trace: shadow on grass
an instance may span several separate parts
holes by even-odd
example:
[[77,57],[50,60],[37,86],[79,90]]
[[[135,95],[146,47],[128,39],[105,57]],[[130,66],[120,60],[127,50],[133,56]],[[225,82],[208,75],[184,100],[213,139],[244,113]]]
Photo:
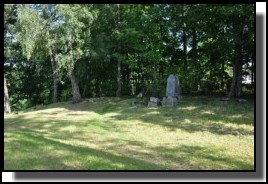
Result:
[[114,105],[114,107],[110,105],[104,108],[104,114],[110,112],[117,112],[117,115],[110,116],[110,120],[139,120],[145,123],[162,126],[168,128],[172,131],[175,131],[177,129],[181,129],[191,133],[198,131],[206,131],[210,132],[214,134],[225,135],[254,135],[254,129],[247,129],[243,127],[248,126],[253,126],[254,122],[254,107],[252,102],[244,103],[240,103],[235,101],[223,102],[219,101],[219,99],[210,98],[200,99],[195,100],[186,98],[188,99],[179,102],[178,107],[174,108],[170,107],[165,107],[149,108],[145,107],[133,109],[127,108],[128,107],[123,108],[119,106]]
[[108,134],[112,132],[122,132],[120,126],[110,123],[104,122],[98,119],[86,120],[83,121],[79,120],[78,122],[74,121],[66,120],[46,120],[26,119],[22,116],[18,117],[14,116],[16,117],[11,117],[5,120],[5,124],[4,129],[5,132],[9,132],[21,130],[24,131],[29,131],[33,132],[47,136],[47,135],[52,136],[56,138],[67,139],[84,140],[85,135],[89,135],[85,138],[95,135],[96,136],[100,136]]
[[[38,116],[33,118],[28,118],[26,114],[10,116],[4,122],[5,128],[5,151],[5,169],[13,169],[15,165],[21,164],[23,169],[84,169],[82,170],[92,169],[96,170],[101,169],[120,169],[124,170],[129,169],[149,170],[158,169],[212,169],[224,168],[237,169],[249,169],[253,167],[252,165],[230,157],[224,156],[224,150],[217,150],[211,148],[187,145],[183,146],[179,145],[173,149],[166,147],[152,147],[145,145],[143,141],[128,140],[124,140],[124,132],[122,124],[133,123],[126,120],[138,120],[140,124],[148,125],[148,127],[157,126],[168,128],[171,132],[180,129],[192,133],[200,131],[206,131],[220,135],[253,135],[253,130],[245,128],[239,125],[252,125],[253,119],[253,105],[250,103],[241,103],[233,102],[223,103],[214,99],[188,99],[186,98],[179,103],[177,108],[149,108],[145,107],[135,108],[130,108],[131,100],[116,100],[106,103],[104,102],[96,107],[90,102],[74,106],[65,106],[57,112],[51,111],[51,115],[54,115],[62,110],[70,110],[71,112],[65,116],[66,120],[48,118],[38,119]],[[76,121],[75,119],[68,119],[68,115],[78,117],[75,111],[80,111],[93,112],[99,115],[108,117],[108,119],[99,118],[94,118]],[[92,141],[98,141],[94,144],[101,145],[99,149],[95,149],[78,145],[74,146],[69,144],[63,143],[67,140],[73,140],[85,143]],[[15,133],[22,138],[15,140],[10,139],[6,140],[6,133],[16,137]],[[121,133],[120,137],[113,137],[111,140],[108,134]],[[50,112],[41,111],[45,116],[50,114]],[[16,153],[19,157],[11,157]],[[33,154],[26,155],[33,150]],[[30,163],[34,162],[35,167]],[[98,139],[93,139],[95,135]],[[160,164],[163,160],[164,165]],[[103,135],[104,139],[100,139]],[[38,151],[36,155],[34,151]],[[156,159],[160,159],[159,163]],[[49,163],[52,159],[53,163]],[[52,148],[46,148],[48,146]]]
[[[246,161],[242,161],[225,155],[224,150],[216,149],[213,147],[206,147],[187,145],[179,145],[175,148],[168,148],[164,146],[148,147],[146,152],[142,152],[145,146],[143,142],[139,141],[132,141],[121,139],[108,140],[100,143],[104,145],[113,142],[103,150],[80,146],[75,146],[64,142],[64,140],[59,140],[44,136],[34,132],[18,131],[16,132],[11,132],[16,139],[9,142],[5,147],[4,169],[7,170],[215,170],[253,170],[254,166]],[[136,149],[132,150],[128,148],[126,152],[122,151],[123,146],[136,146]]]
[[[121,131],[119,127],[109,122],[119,120],[123,123],[124,120],[138,120],[144,123],[155,125],[162,126],[171,130],[181,129],[191,133],[198,131],[207,131],[214,134],[225,135],[253,135],[255,130],[243,128],[245,125],[253,127],[254,119],[254,108],[252,100],[245,103],[234,101],[223,102],[216,98],[198,97],[186,97],[178,103],[177,108],[160,107],[152,109],[145,107],[131,108],[131,103],[134,99],[117,98],[113,99],[107,98],[102,98],[101,105],[99,103],[96,108],[92,101],[85,101],[85,103],[77,104],[67,104],[64,108],[69,111],[66,115],[67,121],[57,120],[57,123],[53,123],[53,119],[47,121],[39,124],[33,128],[39,128],[37,127],[59,130],[61,126],[68,126],[68,117],[79,117],[83,114],[76,114],[75,111],[82,111],[93,112],[102,116],[108,113],[116,113],[118,114],[109,116],[109,120],[79,120],[79,124],[80,128],[97,125],[97,126],[108,131],[113,130]],[[28,115],[18,115],[12,120],[11,116],[8,121],[13,121],[17,122],[20,120],[25,121]],[[53,115],[58,112],[41,112],[45,115]],[[75,118],[69,121],[75,121]]]
[[[155,118],[151,116],[153,115],[144,115],[139,119],[141,120],[145,123],[162,126],[167,128],[171,130],[171,131],[175,131],[179,129],[186,131],[190,133],[199,132],[199,131],[208,132],[215,134],[222,135],[254,135],[254,131],[239,127],[230,127],[223,123],[219,123],[214,121],[208,121],[206,120],[202,117],[197,117],[199,118],[193,117],[185,118],[183,117],[179,118],[175,118],[169,117],[169,119],[161,118]],[[122,119],[119,117],[114,117],[120,119]]]
[[[109,105],[113,105],[119,102],[121,102],[129,98],[125,97],[120,97],[122,98],[116,97],[99,97],[101,98],[97,98],[83,99],[83,101],[79,103],[75,103],[75,104],[71,101],[60,102],[47,105],[38,105],[34,107],[29,108],[20,112],[42,111],[48,109],[54,109],[58,108],[65,109],[72,111],[87,111],[85,112],[92,111],[100,111],[104,106]],[[57,114],[57,112],[53,112],[55,113],[47,113],[49,114]],[[43,113],[45,114],[46,114],[46,112]]]
[[[163,166],[137,159],[122,155],[116,155],[105,151],[79,146],[75,146],[50,139],[43,136],[38,135],[34,135],[30,133],[19,131],[21,132],[13,132],[18,136],[19,134],[20,138],[15,141],[16,144],[24,147],[20,150],[21,147],[17,147],[17,154],[23,155],[17,160],[10,156],[13,154],[10,149],[4,149],[6,150],[10,150],[5,152],[5,170],[10,170],[15,169],[11,166],[16,165],[17,168],[21,168],[25,170],[39,169],[43,170],[49,169],[76,170],[74,169],[90,170],[111,170],[109,169],[118,170],[159,170],[163,168]],[[31,154],[31,148],[33,151],[36,155]]]
[[[242,160],[238,160],[237,158],[228,157],[224,155],[224,150],[217,149],[209,147],[205,147],[188,145],[182,145],[174,149],[163,147],[159,147],[153,148],[153,151],[158,152],[164,152],[166,157],[168,157],[173,163],[173,167],[177,167],[178,164],[183,165],[187,165],[188,168],[192,170],[200,170],[198,169],[205,170],[216,170],[220,168],[224,168],[227,170],[254,170],[254,165]],[[177,157],[175,153],[179,153],[177,155]]]

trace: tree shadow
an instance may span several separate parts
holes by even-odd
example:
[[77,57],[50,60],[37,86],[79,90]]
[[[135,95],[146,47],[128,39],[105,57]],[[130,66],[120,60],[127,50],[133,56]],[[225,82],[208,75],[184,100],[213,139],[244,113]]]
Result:
[[[183,165],[187,165],[190,171],[191,170],[217,170],[220,168],[226,168],[226,170],[254,170],[254,165],[250,163],[227,156],[224,155],[225,150],[223,149],[217,149],[210,147],[199,146],[187,145],[181,145],[176,148],[167,148],[162,146],[153,148],[153,151],[158,152],[166,153],[167,154],[163,154],[170,159],[172,163],[173,167],[177,167],[178,164]],[[179,153],[177,154],[172,154],[174,153]]]
[[[191,133],[203,131],[219,135],[254,135],[254,130],[235,125],[252,125],[249,123],[254,116],[246,116],[249,111],[248,108],[252,108],[250,104],[237,104],[236,102],[222,103],[213,99],[201,99],[195,100],[186,98],[180,102],[176,108],[162,108],[164,107],[152,108],[143,107],[135,108],[130,108],[132,99],[106,102],[96,108],[89,103],[90,109],[85,109],[80,113],[92,112],[99,116],[109,117],[100,119],[90,117],[84,120],[69,119],[67,114],[65,120],[60,120],[51,118],[43,119],[28,118],[26,113],[5,119],[5,124],[4,128],[8,133],[17,132],[24,133],[24,139],[16,140],[27,147],[33,149],[39,149],[46,153],[51,160],[56,160],[55,165],[62,169],[74,170],[80,168],[79,163],[83,162],[79,159],[75,160],[79,164],[73,166],[65,163],[66,160],[73,159],[73,155],[81,152],[82,158],[86,158],[92,152],[92,156],[102,158],[103,162],[99,159],[93,162],[90,168],[83,164],[82,169],[120,169],[124,170],[131,169],[147,170],[160,169],[206,169],[217,168],[216,166],[233,165],[232,169],[251,168],[251,164],[245,163],[245,165],[239,160],[221,155],[225,150],[214,150],[210,148],[179,145],[175,148],[148,146],[144,141],[132,140],[127,140],[122,137],[112,138],[107,137],[110,133],[127,133],[121,126],[125,123],[132,123],[127,120],[138,120],[139,124],[151,126],[160,126],[172,131],[180,129]],[[102,135],[107,138],[97,140],[95,144],[100,145],[99,149],[95,149],[78,144],[75,146],[64,143],[64,140],[72,140],[83,143],[95,141],[94,136],[102,137]],[[50,145],[57,150],[61,150],[66,151],[67,155],[57,157],[52,150],[43,149],[44,144]],[[215,166],[208,164],[198,161],[190,162],[190,160],[198,157],[216,162]],[[79,118],[80,108],[76,107],[71,110],[67,107],[63,110],[72,111],[69,116],[74,116]],[[39,168],[43,165],[50,169],[57,167],[45,163],[37,161],[34,169]],[[26,159],[22,158],[22,164],[26,164],[28,157],[30,161],[38,160],[38,157],[33,158],[25,156]],[[246,124],[241,123],[241,119],[245,115]],[[179,156],[175,154],[167,154],[170,153],[180,152]],[[5,163],[5,169],[11,165]],[[44,117],[50,113],[45,111]],[[8,140],[12,143],[12,138]],[[49,151],[53,154],[49,156]],[[40,151],[40,156],[44,155]],[[175,164],[178,162],[183,165]],[[231,107],[231,111],[227,109]],[[52,110],[51,113],[56,113]],[[164,166],[161,162],[164,161]]]
[[[254,109],[253,102],[249,101],[245,103],[241,103],[236,101],[232,101],[224,102],[219,100],[219,98],[201,97],[184,97],[178,104],[176,108],[161,107],[155,108],[140,107],[136,108],[132,108],[131,103],[134,99],[117,98],[113,99],[109,98],[102,98],[101,105],[99,104],[95,107],[98,99],[92,100],[93,101],[87,100],[78,105],[70,104],[64,107],[65,111],[67,111],[66,116],[67,120],[72,117],[75,119],[81,116],[90,116],[90,114],[85,114],[91,112],[101,116],[111,113],[117,113],[114,115],[110,115],[108,120],[96,121],[98,120],[80,120],[80,125],[87,126],[94,125],[94,121],[98,122],[98,126],[99,126],[108,131],[112,128],[117,129],[117,131],[122,131],[109,122],[119,120],[123,123],[123,120],[139,120],[144,123],[162,126],[173,131],[181,129],[191,133],[198,131],[207,131],[215,134],[224,135],[253,135],[255,130],[244,128],[244,125],[254,125],[254,114],[253,116]],[[51,112],[41,112],[49,117],[57,112],[53,111]],[[58,123],[57,129],[64,124],[64,120],[62,123]],[[23,119],[28,115],[17,116]]]
[[[5,149],[4,170],[93,170],[177,170],[249,170],[253,170],[254,168],[253,164],[228,156],[224,154],[225,150],[212,147],[187,145],[181,144],[173,148],[166,146],[148,146],[145,148],[144,142],[120,139],[107,140],[99,143],[104,146],[99,149],[95,149],[79,145],[72,145],[63,141],[33,132],[18,131],[12,133],[16,134],[19,138],[10,142],[7,144],[17,150]],[[130,148],[134,146],[135,150]],[[145,152],[141,151],[145,149],[147,150]],[[13,147],[16,143],[17,147]],[[125,148],[127,144],[129,148]]]
[[[57,141],[40,135],[34,135],[31,133],[21,131],[15,133],[20,136],[24,139],[17,139],[15,142],[19,145],[27,145],[28,150],[20,150],[19,146],[17,152],[22,155],[19,160],[15,159],[10,164],[12,156],[7,156],[6,154],[13,154],[6,151],[5,156],[5,170],[13,170],[17,168],[12,168],[12,165],[18,165],[15,167],[19,168],[22,164],[24,170],[33,170],[38,169],[45,170],[49,169],[50,170],[56,169],[63,170],[92,170],[90,169],[99,170],[142,170],[159,170],[163,169],[163,166],[142,160],[131,157],[132,156],[117,155],[110,152],[96,149],[93,149],[88,147],[76,146]],[[32,148],[34,153],[38,150],[38,155],[28,154]],[[32,164],[27,164],[27,162],[32,162]],[[51,149],[47,149],[48,146]],[[67,163],[70,161],[70,164]]]
[[[55,114],[59,113],[63,110],[76,111],[87,111],[85,112],[92,111],[97,111],[101,110],[104,106],[109,105],[114,105],[119,102],[121,102],[129,98],[124,97],[118,98],[120,97],[112,97],[114,98],[108,97],[100,97],[98,98],[87,98],[82,101],[78,103],[74,103],[71,101],[60,102],[47,105],[43,106],[44,105],[38,105],[34,107],[29,108],[23,111],[20,112],[24,112],[39,111],[42,113],[47,114]],[[56,109],[59,108],[58,113],[57,110],[53,110],[55,111],[50,113],[44,112],[42,112],[48,109]]]
[[123,132],[118,125],[117,125],[96,119],[73,121],[67,119],[65,120],[55,120],[47,119],[49,120],[29,119],[25,119],[25,116],[15,116],[5,120],[5,124],[4,131],[6,132],[10,132],[19,130],[28,131],[34,132],[46,136],[52,136],[56,138],[69,139],[80,140],[84,140],[86,134],[98,136],[109,134],[111,132]]
[[[134,109],[125,108],[121,108],[121,110],[116,110],[117,114],[110,116],[110,120],[116,121],[117,120],[140,120],[141,122],[165,127],[173,131],[177,129],[181,129],[191,133],[198,131],[207,131],[215,134],[224,135],[254,135],[254,129],[247,129],[243,127],[246,125],[252,125],[253,128],[254,120],[252,105],[253,107],[252,102],[242,104],[235,101],[231,101],[227,103],[219,101],[218,99],[212,98],[207,98],[205,99],[191,100],[187,99],[179,102],[178,107],[165,107],[149,108],[145,107]],[[248,108],[252,109],[252,112],[252,113],[248,113]],[[109,107],[111,110],[116,108]]]

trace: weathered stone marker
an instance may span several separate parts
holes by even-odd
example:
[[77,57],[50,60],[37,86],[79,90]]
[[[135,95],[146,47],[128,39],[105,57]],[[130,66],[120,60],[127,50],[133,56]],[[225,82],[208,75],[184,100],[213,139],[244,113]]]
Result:
[[162,105],[165,106],[176,106],[178,101],[179,95],[180,95],[179,92],[179,82],[178,77],[172,74],[168,76],[167,82],[166,93],[166,97],[163,98]]
[[176,97],[180,94],[177,93],[179,92],[178,87],[178,80],[177,76],[176,76],[172,74],[168,77],[167,81],[166,96]]
[[155,97],[150,97],[150,101],[148,103],[148,107],[155,107],[159,105],[160,105],[160,99]]

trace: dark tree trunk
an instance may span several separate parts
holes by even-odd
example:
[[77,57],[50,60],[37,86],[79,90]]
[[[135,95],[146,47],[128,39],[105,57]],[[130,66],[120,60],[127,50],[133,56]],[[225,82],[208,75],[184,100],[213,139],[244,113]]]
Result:
[[253,86],[254,80],[254,64],[255,58],[253,53],[252,56],[252,65],[251,78],[251,83]]
[[193,43],[192,47],[193,51],[193,60],[194,64],[197,64],[197,38],[196,29],[194,28],[192,29]]
[[237,65],[237,71],[236,69],[237,73],[236,85],[235,90],[235,97],[240,97],[242,94],[242,58],[241,54],[239,54],[237,63],[236,67]]
[[237,74],[237,65],[236,67],[237,64],[234,60],[233,63],[233,67],[232,65],[233,71],[233,76],[231,85],[230,90],[228,96],[230,98],[235,96],[235,92],[236,80],[237,76],[236,78]]
[[58,80],[56,72],[56,65],[54,55],[53,55],[51,50],[50,49],[49,53],[51,64],[53,75],[53,103],[59,102],[58,101]]
[[224,80],[225,68],[224,64],[226,63],[222,62],[222,66],[221,71],[222,69],[221,82],[221,90],[224,90]]
[[184,68],[186,72],[188,67],[187,62],[187,47],[186,32],[186,27],[185,29],[186,25],[184,25],[183,28],[183,34],[182,38],[183,42],[183,56]]
[[72,87],[73,101],[75,103],[77,103],[81,101],[81,96],[78,84],[77,83],[76,79],[73,72],[73,69],[68,69],[67,74],[69,79],[70,79]]
[[[82,96],[84,99],[87,95],[88,87],[88,85],[89,84],[85,83]],[[86,78],[87,80],[88,81],[89,81],[89,77],[88,74]]]
[[239,97],[241,96],[242,80],[242,64],[243,66],[242,59],[242,53],[243,45],[242,47],[243,41],[243,27],[238,17],[239,16],[234,16],[233,21],[234,32],[237,34],[234,34],[235,48],[233,63],[233,77],[231,86],[230,91],[228,97],[230,98],[235,97]]
[[87,85],[85,84],[82,96],[83,96],[84,99],[86,96],[87,89]]
[[7,113],[11,113],[10,103],[9,100],[8,89],[5,77],[4,75],[4,111]]
[[[117,65],[117,88],[116,95],[117,97],[121,97],[122,95],[122,70],[121,72],[122,65],[120,60],[118,58]],[[117,18],[116,23],[117,25],[117,29],[120,30],[121,28],[122,15],[121,12],[120,5],[118,4]],[[121,43],[119,43],[118,46],[118,52],[121,53]]]
[[193,43],[192,41],[193,57],[193,63],[195,67],[196,72],[195,79],[195,83],[196,87],[195,85],[196,90],[200,90],[200,69],[197,57],[197,35],[195,27],[193,27],[192,29]]
[[234,63],[233,64],[233,77],[231,86],[230,91],[228,96],[229,98],[236,97],[240,97],[241,95],[242,78],[242,63],[238,56],[235,59]]
[[117,65],[117,73],[118,71],[117,78],[117,88],[116,95],[117,97],[121,97],[122,95],[122,81],[121,66],[121,61],[118,60]]

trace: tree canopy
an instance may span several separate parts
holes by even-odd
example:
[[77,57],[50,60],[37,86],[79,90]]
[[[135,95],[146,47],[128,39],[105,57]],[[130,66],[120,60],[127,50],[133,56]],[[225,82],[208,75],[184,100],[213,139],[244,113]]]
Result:
[[[255,60],[254,51],[254,4],[232,4],[228,5],[208,4],[98,4],[89,5],[81,4],[70,5],[54,4],[5,4],[4,9],[4,20],[5,32],[4,36],[5,98],[12,108],[17,109],[25,108],[38,104],[45,104],[72,99],[75,103],[81,101],[81,98],[108,96],[136,95],[142,91],[147,95],[154,96],[164,96],[166,81],[169,74],[175,74],[179,77],[181,92],[185,94],[211,94],[215,92],[228,97],[241,97],[248,91],[253,89],[254,64]],[[251,84],[244,84],[242,79],[251,75]]]

